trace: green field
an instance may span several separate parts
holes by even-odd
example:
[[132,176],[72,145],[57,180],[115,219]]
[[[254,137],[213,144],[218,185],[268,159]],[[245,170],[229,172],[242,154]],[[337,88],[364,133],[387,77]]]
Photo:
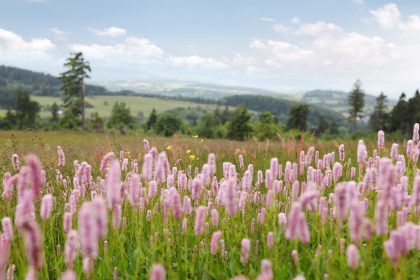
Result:
[[[97,112],[102,117],[108,117],[111,113],[113,106],[116,102],[125,102],[130,109],[133,116],[137,116],[138,113],[142,112],[144,116],[148,116],[154,107],[158,113],[160,113],[177,108],[195,108],[199,107],[205,109],[216,109],[215,105],[200,104],[192,102],[184,101],[166,100],[158,98],[138,96],[90,96],[86,98],[86,102],[93,106],[93,108],[87,108],[86,111],[88,117],[91,113]],[[52,113],[47,109],[55,102],[60,105],[62,102],[61,98],[57,97],[37,96],[30,97],[42,106],[40,114],[41,117],[50,117]],[[0,115],[4,115],[7,110],[0,110]]]
[[[275,141],[260,142],[253,140],[241,142],[225,140],[209,140],[191,136],[158,137],[144,134],[119,135],[72,132],[41,132],[29,130],[25,131],[0,131],[0,173],[9,172],[21,181],[28,170],[40,178],[41,168],[32,168],[24,157],[31,152],[39,158],[46,176],[40,192],[36,197],[19,195],[23,190],[18,187],[3,187],[0,198],[0,218],[9,217],[15,224],[4,248],[11,249],[4,254],[0,248],[0,259],[5,256],[4,266],[0,268],[0,278],[6,269],[18,279],[24,279],[34,258],[41,260],[36,267],[37,279],[59,279],[64,271],[74,274],[74,279],[157,279],[149,276],[157,263],[166,271],[167,279],[232,279],[236,276],[247,276],[238,279],[296,279],[299,274],[307,279],[418,279],[420,254],[420,199],[401,201],[399,194],[415,197],[420,193],[420,177],[416,174],[419,164],[408,156],[403,171],[400,158],[392,161],[384,158],[372,159],[377,140],[366,140],[366,158],[357,160],[358,141],[348,139],[327,141],[311,137],[299,140],[295,138],[280,138]],[[157,172],[149,177],[137,177],[141,185],[134,186],[130,178],[143,173],[145,151],[143,138],[148,138],[153,146],[167,158],[168,169],[175,176],[170,180],[169,172],[157,186],[157,193],[152,190],[152,180],[161,180]],[[80,241],[81,247],[75,246],[75,258],[67,262],[67,246],[71,236],[64,232],[64,214],[70,214],[72,232]],[[206,165],[209,153],[215,153],[214,172],[218,187],[204,180],[210,163]],[[286,172],[288,161],[299,164],[301,150],[307,161],[295,175]],[[405,251],[397,252],[395,259],[390,259],[391,251],[385,247],[407,239]],[[98,211],[93,209],[92,202],[98,195],[105,204],[100,224]],[[391,189],[400,190],[389,194],[394,200],[378,194],[377,188],[383,187],[380,182],[388,184]],[[57,145],[61,145],[66,157],[66,166],[58,166]],[[115,159],[100,169],[102,156],[111,151],[115,153]],[[392,142],[387,140],[379,152],[380,157],[390,155]],[[321,160],[327,156],[336,162],[319,165],[313,158],[316,149]],[[54,198],[53,209],[41,211],[46,196]],[[11,160],[13,153],[20,157],[20,170],[13,171]],[[183,173],[192,184],[191,188],[177,186]],[[316,170],[322,179],[332,175],[335,180],[318,182],[315,177],[308,175]],[[377,174],[377,183],[365,180],[365,175],[372,170]],[[35,193],[35,181],[31,180],[25,192]],[[85,259],[90,257],[91,270],[83,272]],[[266,175],[257,183],[257,173],[260,169]],[[91,240],[85,235],[89,227],[94,229]],[[293,224],[299,224],[298,233],[291,235]],[[87,164],[91,166],[85,175],[79,170]],[[399,152],[404,153],[406,145],[399,141]],[[339,144],[344,144],[345,152],[339,157]],[[192,201],[188,208],[181,205],[185,199]],[[384,165],[391,169],[389,174],[381,171]],[[407,189],[400,187],[404,177],[407,182]],[[224,164],[229,164],[229,172],[224,174]],[[166,168],[157,160],[155,168]],[[268,172],[283,170],[272,177]],[[383,219],[386,229],[377,226]],[[107,232],[99,236],[99,226]],[[82,184],[75,183],[74,178],[81,178]],[[210,211],[218,213],[217,222]],[[93,246],[95,254],[85,250]],[[403,205],[395,206],[392,201],[399,201]],[[397,233],[404,239],[391,238]],[[402,211],[407,211],[406,217],[401,218]],[[31,207],[23,208],[24,203],[29,203]],[[130,167],[138,163],[140,169]],[[75,202],[74,195],[81,195]]]

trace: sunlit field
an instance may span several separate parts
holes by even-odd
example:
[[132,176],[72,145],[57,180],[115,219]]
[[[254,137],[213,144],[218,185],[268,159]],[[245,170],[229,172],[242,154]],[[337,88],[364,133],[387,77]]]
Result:
[[[93,113],[97,113],[102,117],[110,117],[113,107],[116,102],[120,102],[126,103],[132,114],[136,117],[140,112],[146,116],[150,114],[153,108],[157,110],[158,113],[160,113],[178,108],[199,108],[209,110],[215,110],[216,105],[201,104],[187,101],[167,100],[150,97],[136,96],[123,96],[112,95],[108,96],[90,96],[86,98],[86,102],[90,105],[86,109],[86,113],[88,116]],[[60,97],[46,96],[34,96],[33,100],[39,103],[42,109],[40,113],[40,117],[45,118],[51,118],[51,111],[50,109],[53,103],[62,104],[62,100]],[[0,109],[0,116],[6,115],[7,109]]]
[[136,135],[126,136],[69,132],[0,132],[0,170],[3,177],[0,202],[1,233],[0,242],[0,279],[119,279],[402,279],[418,279],[420,270],[420,174],[418,178],[419,133],[416,125],[412,139],[401,143],[387,142],[387,134],[378,133],[378,140],[354,141],[327,141],[314,138],[289,139],[261,142],[250,140],[243,142],[201,139],[197,135],[167,138]]

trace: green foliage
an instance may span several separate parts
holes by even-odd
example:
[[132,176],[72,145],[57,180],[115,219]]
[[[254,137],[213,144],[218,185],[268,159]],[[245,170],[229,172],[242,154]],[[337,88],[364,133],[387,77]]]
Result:
[[408,116],[407,118],[409,122],[409,130],[411,133],[411,129],[414,123],[420,122],[420,93],[417,89],[413,97],[408,100],[408,112],[406,113]]
[[51,107],[51,113],[52,115],[51,120],[52,122],[56,122],[59,121],[59,115],[58,117],[59,107],[58,105],[55,101]]
[[[237,95],[224,98],[223,101],[226,105],[233,106],[245,105],[250,110],[261,112],[267,111],[272,113],[281,124],[286,125],[289,118],[288,113],[293,106],[301,104],[297,102],[275,97],[254,95]],[[310,110],[308,116],[308,127],[316,127],[317,124],[321,115],[331,121],[335,121],[339,126],[349,126],[345,119],[340,113],[325,109],[319,108],[314,106],[310,106]]]
[[40,110],[40,105],[36,102],[31,100],[27,91],[21,88],[16,91],[16,106],[15,110],[17,125],[19,129],[28,128],[36,128],[36,121],[37,115]]
[[400,131],[407,134],[410,129],[410,125],[409,123],[410,117],[408,114],[408,103],[406,100],[406,94],[402,93],[397,103],[391,111],[390,126],[391,131]]
[[410,98],[407,102],[405,93],[402,93],[399,100],[390,113],[389,121],[390,131],[395,132],[399,131],[403,135],[408,135],[412,133],[412,126],[416,123],[420,122],[420,93],[418,89],[412,98]]
[[208,113],[208,109],[199,106],[193,107],[187,106],[189,107],[179,107],[166,111],[166,113],[172,113],[177,115],[183,120],[191,127],[193,127],[197,126],[199,121],[202,117]]
[[250,122],[251,116],[248,111],[248,109],[244,106],[240,106],[236,108],[236,109],[231,115],[227,124],[227,126],[228,132],[227,137],[231,139],[242,141],[246,139],[250,136],[251,136],[252,131],[252,127],[250,126]]
[[64,65],[68,70],[60,74],[59,78],[63,84],[61,88],[65,111],[65,116],[62,121],[63,126],[72,128],[78,123],[76,119],[80,117],[80,123],[84,128],[85,116],[85,101],[84,103],[85,89],[84,80],[90,77],[88,73],[91,72],[91,68],[88,62],[85,61],[81,52],[77,52],[67,59]]
[[[29,91],[32,96],[60,96],[60,89],[62,85],[61,81],[58,78],[51,75],[22,69],[14,67],[4,66],[0,65],[0,108],[14,108],[15,104],[13,100],[14,93],[19,86]],[[86,95],[99,95],[116,94],[106,90],[106,88],[101,86],[86,85]]]
[[155,130],[156,129],[157,117],[157,113],[155,108],[153,108],[151,113],[145,125],[146,131],[150,131],[151,129]]
[[340,132],[340,128],[337,124],[336,122],[332,121],[331,123],[329,122],[321,115],[319,119],[318,125],[315,130],[313,130],[316,136],[327,135],[337,137],[338,134],[345,135],[346,133],[346,131],[344,131]]
[[99,115],[96,111],[95,113],[93,113],[88,121],[87,125],[88,129],[97,132],[103,132],[104,130],[104,121]]
[[287,124],[287,128],[288,130],[292,129],[296,129],[300,131],[306,131],[308,127],[308,121],[307,121],[309,113],[309,108],[307,105],[303,104],[298,104],[300,105],[296,105],[290,109],[289,114],[289,118]]
[[28,93],[25,89],[21,88],[17,88],[15,95],[15,100],[14,102],[15,106],[14,111],[8,109],[6,115],[3,119],[0,119],[0,129],[17,129],[36,128],[38,115],[40,108],[39,104],[35,101],[32,101]]
[[156,133],[169,137],[173,135],[182,129],[183,122],[182,121],[177,115],[173,114],[161,114],[163,115],[159,115],[159,116],[156,123]]
[[354,85],[353,89],[350,93],[348,98],[349,108],[349,119],[352,123],[352,127],[353,133],[355,133],[357,122],[357,120],[363,117],[364,97],[365,94],[361,87],[362,85],[360,80],[357,80]]
[[329,123],[327,122],[323,116],[321,116],[319,120],[318,125],[315,131],[315,134],[318,136],[323,134],[326,133],[329,127]]
[[223,111],[220,115],[217,121],[219,123],[217,124],[221,124],[223,125],[227,123],[231,115],[231,112],[229,111],[229,107],[227,106],[226,105]]
[[216,131],[215,129],[217,125],[216,121],[213,115],[209,114],[205,114],[200,120],[198,124],[197,130],[197,134],[201,137],[208,138],[215,138],[216,136]]
[[114,128],[119,129],[121,133],[125,133],[127,129],[131,129],[133,128],[135,124],[135,120],[126,104],[122,102],[123,103],[116,102],[114,105],[110,118],[108,122],[108,128]]
[[375,131],[384,130],[388,130],[389,124],[389,115],[387,111],[387,98],[382,92],[376,99],[376,103],[374,111],[371,116],[369,121],[369,125],[371,129],[375,132]]
[[16,125],[16,117],[10,109],[8,109],[4,118],[0,118],[0,129],[9,130],[15,127]]
[[258,139],[259,140],[274,139],[279,131],[279,129],[276,118],[269,112],[264,112],[260,114],[259,119],[256,124],[255,134]]

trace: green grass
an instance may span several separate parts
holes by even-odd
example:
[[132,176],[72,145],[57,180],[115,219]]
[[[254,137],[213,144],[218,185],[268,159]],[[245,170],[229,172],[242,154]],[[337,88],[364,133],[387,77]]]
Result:
[[[345,253],[339,251],[340,239],[344,239],[346,246],[351,244],[346,220],[341,227],[335,220],[330,220],[323,226],[317,212],[306,212],[305,216],[309,226],[311,237],[309,244],[302,244],[298,241],[290,241],[285,238],[284,230],[280,228],[277,217],[279,212],[288,212],[290,208],[290,187],[287,192],[276,195],[277,203],[267,208],[265,224],[256,224],[254,234],[250,229],[251,221],[257,218],[258,210],[266,205],[252,202],[252,195],[258,189],[254,186],[243,213],[239,211],[234,217],[228,217],[223,206],[214,204],[215,196],[209,196],[220,216],[218,228],[212,226],[199,237],[194,234],[194,213],[190,216],[184,215],[189,220],[186,234],[181,231],[182,220],[175,220],[170,213],[167,222],[163,218],[160,197],[150,199],[144,209],[134,209],[126,200],[122,206],[124,221],[120,229],[113,229],[110,211],[109,232],[106,239],[110,245],[106,252],[102,241],[93,274],[88,278],[83,275],[82,258],[78,256],[74,269],[79,279],[112,279],[113,269],[117,267],[118,279],[148,279],[150,267],[155,263],[161,263],[165,267],[168,279],[228,279],[237,275],[244,275],[254,280],[261,271],[261,259],[270,259],[276,279],[292,279],[300,273],[308,279],[322,279],[326,273],[330,279],[418,279],[420,252],[414,250],[400,260],[399,266],[394,268],[383,250],[383,243],[390,235],[376,236],[370,240],[365,239],[357,246],[360,253],[360,267],[353,271],[347,265]],[[55,255],[57,244],[64,252],[65,236],[62,229],[62,219],[64,208],[72,189],[56,182],[57,157],[56,145],[61,145],[66,153],[66,167],[60,169],[63,175],[74,178],[73,160],[86,161],[93,167],[93,178],[104,175],[98,171],[101,156],[112,150],[118,155],[122,149],[129,160],[138,160],[141,164],[144,153],[142,140],[146,135],[140,134],[123,136],[106,134],[63,132],[8,131],[0,133],[0,172],[11,171],[10,157],[14,152],[19,155],[23,164],[25,154],[32,152],[39,156],[47,175],[49,188],[44,187],[44,193],[49,189],[56,199],[52,217],[46,221],[39,219],[39,200],[36,205],[36,216],[43,235],[44,264],[39,273],[39,279],[57,279],[66,268],[63,255]],[[212,140],[176,136],[172,138],[148,136],[151,145],[166,151],[171,165],[176,165],[179,170],[187,170],[189,165],[200,170],[210,152],[215,152],[217,160],[217,178],[222,178],[222,162],[227,161],[237,164],[240,179],[244,171],[238,167],[238,154],[244,154],[245,165],[253,163],[255,172],[269,168],[271,157],[278,157],[280,163],[285,166],[286,161],[298,161],[300,151],[314,145],[321,155],[335,150],[338,159],[338,147],[341,142],[320,140],[313,138],[298,141],[294,139],[280,139],[272,142]],[[16,279],[24,279],[28,267],[23,237],[16,232],[8,264],[16,264]],[[357,141],[345,140],[346,160],[341,181],[349,181],[349,167],[355,166]],[[221,230],[228,254],[225,259],[218,253],[213,257],[209,251],[211,236],[217,230]],[[9,202],[0,197],[0,217],[7,216],[14,217],[16,206],[16,198]],[[240,245],[243,238],[251,239],[250,261],[245,265],[240,263]],[[407,172],[410,194],[417,166],[407,159]],[[375,192],[368,192],[369,210],[365,217],[374,220]],[[274,231],[275,241],[274,250],[267,247],[267,234]],[[298,265],[293,265],[290,254],[295,248],[299,254]],[[411,212],[407,220],[420,223],[419,215]],[[375,141],[366,141],[370,156],[376,145]],[[395,211],[391,212],[389,227],[395,228]],[[334,192],[334,184],[321,195],[327,197]],[[207,201],[203,195],[194,205],[207,205]],[[391,143],[387,143],[382,155],[388,155]],[[152,211],[151,221],[146,220],[147,209]],[[306,181],[306,172],[298,177],[301,182]],[[258,190],[264,195],[267,191],[264,184]],[[180,196],[191,195],[189,191],[183,190]],[[90,199],[89,193],[77,206]],[[72,221],[77,229],[77,216]],[[363,181],[363,174],[357,174],[359,180]],[[142,181],[143,187],[147,188],[149,183]],[[258,253],[255,248],[258,239],[259,245]],[[401,143],[400,153],[406,148]],[[123,179],[128,174],[123,171]],[[159,188],[167,188],[166,183]],[[208,216],[205,221],[211,223]]]

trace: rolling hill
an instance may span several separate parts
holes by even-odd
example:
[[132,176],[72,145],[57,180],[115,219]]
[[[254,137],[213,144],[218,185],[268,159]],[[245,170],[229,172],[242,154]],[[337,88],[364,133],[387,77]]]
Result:
[[[240,95],[238,96],[233,96],[227,97],[222,100],[224,104],[231,106],[245,105],[247,107],[251,110],[258,111],[256,112],[268,111],[275,115],[279,122],[284,124],[287,123],[289,109],[298,103],[297,102],[268,96],[254,95]],[[310,127],[316,127],[318,123],[320,116],[322,116],[330,123],[336,123],[337,126],[346,126],[347,122],[343,116],[337,112],[326,109],[315,107],[317,106],[309,105],[309,112],[308,121]]]
[[[304,93],[300,99],[300,101],[304,103],[313,105],[318,107],[336,111],[339,112],[348,112],[348,98],[349,94],[348,92],[332,90],[314,90]],[[373,111],[376,101],[376,97],[368,94],[365,94],[365,106],[364,110],[366,115],[370,115]],[[397,101],[393,99],[388,99],[388,105],[391,106],[395,105]]]
[[[254,88],[226,86],[202,83],[174,82],[170,83],[166,82],[159,83],[141,82],[117,82],[101,86],[86,84],[87,99],[87,114],[97,112],[104,117],[109,116],[115,102],[125,102],[130,108],[133,114],[147,116],[154,107],[158,112],[173,111],[178,109],[204,111],[214,110],[217,105],[223,105],[232,106],[245,105],[254,112],[271,111],[284,125],[287,121],[289,109],[294,105],[300,102],[310,105],[310,111],[309,122],[311,127],[315,127],[321,114],[330,122],[345,126],[345,120],[342,113],[347,111],[347,101],[348,93],[341,91],[317,90],[301,94],[289,95],[267,90]],[[49,116],[49,108],[54,102],[61,104],[60,93],[61,82],[54,76],[13,67],[0,66],[0,114],[4,114],[6,109],[14,107],[16,87],[26,88],[30,93],[33,99],[39,102],[41,106],[41,117]],[[370,113],[375,103],[375,96],[366,95],[366,113]]]

